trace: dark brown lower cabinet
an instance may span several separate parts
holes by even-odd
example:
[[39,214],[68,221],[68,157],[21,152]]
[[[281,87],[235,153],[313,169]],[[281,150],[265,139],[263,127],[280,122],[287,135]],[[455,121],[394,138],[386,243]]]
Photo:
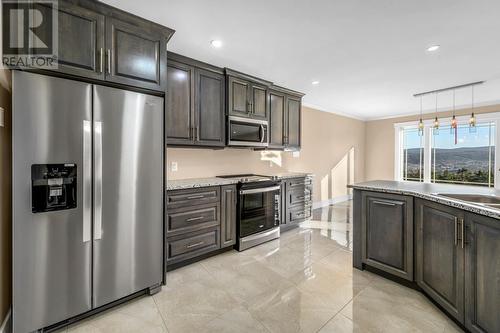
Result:
[[236,222],[237,214],[236,210],[237,194],[236,185],[227,185],[225,186],[221,186],[221,210],[222,208],[221,217],[221,248],[223,248],[234,245],[236,242]]
[[462,210],[432,202],[416,199],[416,256],[417,284],[433,299],[458,321],[463,323],[465,307],[464,302],[464,250],[461,238],[461,230],[464,223],[464,214]]
[[214,251],[220,248],[220,232],[219,228],[211,228],[209,229],[204,229],[185,235],[176,236],[167,238],[166,244],[167,248],[167,264],[174,264]]
[[282,200],[280,222],[282,229],[295,226],[299,223],[304,221],[312,217],[312,177],[306,176],[283,180],[281,187],[281,200]]
[[226,185],[222,186],[215,186],[167,191],[166,200],[167,213],[165,218],[166,228],[166,265],[180,264],[184,261],[214,252],[219,249],[232,247],[236,242],[236,210],[237,192],[236,185]]
[[167,237],[171,236],[199,230],[204,228],[213,227],[219,227],[220,223],[220,212],[219,214],[220,207],[218,203],[204,205],[191,207],[186,207],[174,209],[170,209],[167,216],[167,229],[166,227]]
[[[418,198],[360,190],[354,190],[354,233],[353,266],[362,270],[365,266],[372,266],[399,277],[404,277],[406,270],[402,268],[406,259],[408,269],[406,275],[410,276],[411,269],[415,261],[415,281],[419,288],[445,310],[449,316],[474,333],[500,332],[500,220],[467,212],[461,209]],[[411,243],[414,236],[415,241],[413,254]],[[412,216],[414,220],[414,235],[410,231],[413,227]],[[413,207],[410,200],[414,200]]]
[[500,222],[499,220],[473,214],[467,214],[464,233],[465,259],[465,309],[466,313],[465,322],[466,327],[472,332],[500,332]]
[[407,280],[413,281],[413,197],[391,194],[371,192],[362,192],[362,219],[361,223],[362,243],[362,262],[367,265],[371,266]]

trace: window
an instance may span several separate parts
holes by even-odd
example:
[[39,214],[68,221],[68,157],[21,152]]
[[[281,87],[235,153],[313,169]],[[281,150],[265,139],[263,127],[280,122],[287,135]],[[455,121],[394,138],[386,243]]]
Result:
[[403,136],[402,134],[403,142],[402,144],[403,148],[403,174],[402,176],[403,180],[412,181],[423,181],[424,174],[423,169],[423,137],[418,134],[418,129],[414,128],[407,128],[403,130]]
[[431,181],[437,183],[456,183],[487,186],[494,187],[494,158],[495,146],[494,142],[495,132],[495,123],[491,122],[477,124],[475,131],[471,132],[468,125],[458,125],[457,132],[456,144],[454,131],[450,132],[451,126],[444,127],[439,130],[439,133],[433,134],[432,139],[431,166]]
[[459,123],[456,136],[450,125],[451,119],[440,119],[441,126],[437,132],[432,129],[432,120],[424,122],[425,127],[423,134],[419,135],[416,122],[400,124],[395,124],[396,134],[395,179],[400,180],[433,183],[446,183],[496,187],[495,178],[497,149],[499,145],[497,141],[496,129],[500,120],[500,113],[477,115],[477,125],[471,131],[468,124],[468,117],[456,117]]

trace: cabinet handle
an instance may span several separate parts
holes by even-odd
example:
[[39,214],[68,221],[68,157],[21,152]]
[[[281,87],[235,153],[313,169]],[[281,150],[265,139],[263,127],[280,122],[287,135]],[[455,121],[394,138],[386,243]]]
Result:
[[205,197],[202,195],[196,195],[194,196],[189,196],[186,198],[190,200],[193,199],[200,199]]
[[464,249],[465,245],[465,226],[464,221],[465,220],[461,219],[461,248]]
[[100,48],[99,55],[100,63],[99,67],[100,65],[100,73],[103,73],[104,71],[103,67],[104,65],[104,61],[103,57],[104,55],[103,48]]
[[395,206],[398,204],[389,202],[381,201],[373,201],[374,204],[376,204],[388,206]]
[[199,246],[204,244],[204,241],[202,241],[200,242],[194,243],[186,246],[186,248],[190,249],[191,248]]
[[454,245],[457,246],[458,242],[458,218],[456,217],[454,217]]
[[107,73],[110,74],[111,74],[111,50],[109,49],[106,50],[107,66]]
[[205,217],[201,216],[197,216],[199,217],[195,217],[186,219],[186,222],[191,222],[203,219]]

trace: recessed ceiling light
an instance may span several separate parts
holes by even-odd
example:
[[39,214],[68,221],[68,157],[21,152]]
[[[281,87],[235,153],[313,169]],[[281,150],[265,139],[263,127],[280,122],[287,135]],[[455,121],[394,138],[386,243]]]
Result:
[[220,40],[213,40],[210,42],[211,46],[212,46],[216,48],[220,48],[222,45],[222,41]]
[[440,45],[431,45],[433,46],[429,46],[427,49],[428,52],[432,52],[437,51],[440,47]]
[[311,84],[313,85],[317,85],[321,82],[317,81],[312,81]]

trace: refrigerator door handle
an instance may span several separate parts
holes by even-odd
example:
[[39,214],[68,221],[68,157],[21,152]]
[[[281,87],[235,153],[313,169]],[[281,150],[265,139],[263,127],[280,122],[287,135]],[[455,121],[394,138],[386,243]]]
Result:
[[102,238],[102,122],[96,121],[94,123],[94,240],[98,240]]
[[92,216],[91,212],[92,190],[92,177],[91,173],[92,167],[92,155],[91,128],[91,122],[88,120],[83,120],[83,188],[82,186],[83,194],[83,243],[90,241],[91,237],[91,220]]

